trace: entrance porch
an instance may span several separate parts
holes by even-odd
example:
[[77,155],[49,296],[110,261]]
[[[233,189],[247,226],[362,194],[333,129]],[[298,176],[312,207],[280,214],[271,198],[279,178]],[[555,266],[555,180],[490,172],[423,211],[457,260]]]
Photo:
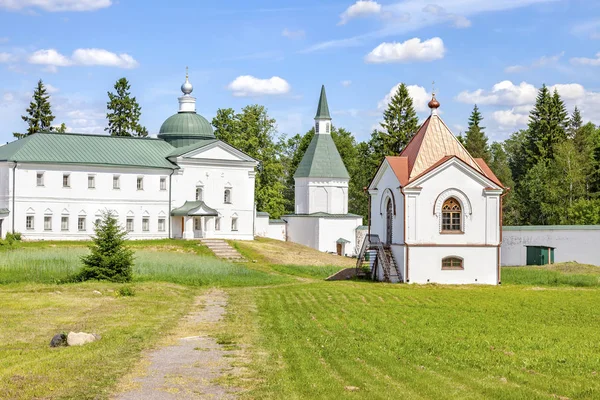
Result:
[[219,216],[218,212],[208,206],[202,201],[186,201],[182,206],[172,210],[171,215],[171,222],[173,229],[173,237],[185,239],[189,240],[194,239],[210,238],[217,227]]

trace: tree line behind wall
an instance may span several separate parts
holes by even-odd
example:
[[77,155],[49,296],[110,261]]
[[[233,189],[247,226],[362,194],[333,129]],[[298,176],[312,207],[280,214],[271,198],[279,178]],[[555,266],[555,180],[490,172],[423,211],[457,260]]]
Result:
[[[506,140],[489,144],[482,121],[484,119],[476,104],[469,118],[467,131],[457,137],[474,158],[483,158],[505,186],[510,189],[504,197],[503,207],[504,225],[589,224],[600,224],[600,128],[584,120],[577,106],[570,116],[556,89],[552,94],[544,84],[539,91],[526,129],[515,132]],[[217,137],[260,161],[256,176],[256,201],[258,210],[269,212],[273,219],[294,211],[294,173],[315,133],[313,127],[307,132],[289,137],[277,134],[275,120],[269,116],[266,107],[257,104],[246,106],[239,113],[230,108],[219,109],[212,121]],[[363,188],[367,187],[384,157],[388,155],[398,155],[418,130],[418,119],[409,93],[405,84],[400,84],[383,114],[383,120],[366,141],[358,142],[351,132],[341,127],[333,127],[331,134],[351,178],[349,185],[349,212],[361,215],[366,219],[368,211],[368,197]],[[115,85],[115,94],[108,92],[107,114],[108,126],[105,130],[112,135],[147,136],[147,130],[139,124],[141,109],[135,98],[130,96],[130,85],[123,77]],[[22,118],[28,125],[27,134],[14,134],[18,137],[45,130],[66,131],[64,124],[59,128],[51,126],[53,119],[48,95],[40,79],[27,112]]]

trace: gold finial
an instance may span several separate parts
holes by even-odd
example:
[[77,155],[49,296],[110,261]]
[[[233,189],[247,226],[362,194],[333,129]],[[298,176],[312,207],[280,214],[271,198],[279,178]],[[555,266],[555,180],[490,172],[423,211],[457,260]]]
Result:
[[189,77],[188,74],[188,70],[189,72],[188,66],[186,66],[186,79],[187,81]]

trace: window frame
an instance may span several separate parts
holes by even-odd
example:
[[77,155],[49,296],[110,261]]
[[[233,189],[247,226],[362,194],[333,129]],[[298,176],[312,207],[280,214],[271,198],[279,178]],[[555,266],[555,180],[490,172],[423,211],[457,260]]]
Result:
[[[52,215],[45,215],[44,218],[44,231],[52,231],[52,219],[53,219]],[[48,225],[47,223],[48,221]]]
[[[69,216],[67,215],[62,215],[61,218],[61,232],[69,231]],[[66,225],[66,227],[64,226]],[[66,221],[66,224],[65,223]]]
[[35,216],[33,215],[27,215],[26,218],[26,226],[25,224],[26,230],[30,231],[35,230]]
[[144,189],[144,177],[142,176],[137,176],[136,183],[136,187],[138,191],[143,191]]
[[215,220],[215,231],[220,231],[221,229],[220,223],[221,219],[220,217],[216,217]]
[[167,177],[163,176],[160,177],[159,186],[159,190],[164,191],[168,190],[167,189]]
[[232,189],[230,188],[225,188],[223,194],[224,192],[224,204],[232,204]]
[[150,218],[148,217],[143,217],[142,220],[142,231],[145,232],[149,232],[150,230]]
[[[135,231],[135,221],[134,217],[127,217],[126,220],[126,232],[130,233]],[[131,228],[130,226],[131,224]]]
[[[457,198],[453,197],[449,197],[442,203],[441,212],[441,234],[464,234],[463,207],[461,203]],[[448,203],[454,203],[454,207],[458,206],[458,211],[452,209],[447,211],[444,209]],[[448,223],[444,222],[448,218]],[[457,219],[458,223],[455,223]]]
[[70,182],[70,173],[63,173],[63,188],[69,188],[71,187]]
[[[456,256],[448,256],[443,258],[442,257],[441,265],[441,269],[444,270],[464,270],[464,260],[462,257]],[[450,263],[450,265],[443,265],[448,262]],[[458,265],[454,265],[457,261]]]
[[204,191],[202,186],[197,186],[195,190],[195,200],[198,201],[203,201],[203,197]]
[[37,173],[36,171],[36,186],[39,187],[43,187],[45,186],[44,182],[44,178],[45,174],[42,170],[42,172],[38,171]]
[[96,179],[95,181],[96,175],[94,174],[88,174],[87,183],[88,181],[88,189],[95,189],[96,187]]
[[231,220],[231,231],[233,232],[237,232],[239,230],[238,223],[238,217],[232,217]]
[[[120,175],[113,175],[113,190],[120,190]],[[116,186],[115,184],[116,182]]]
[[[77,224],[78,230],[79,232],[83,232],[87,230],[87,220],[85,216],[79,216],[78,219],[78,226]],[[83,220],[83,224],[81,223]]]
[[162,217],[159,217],[158,220],[158,232],[165,232],[166,230],[166,218]]

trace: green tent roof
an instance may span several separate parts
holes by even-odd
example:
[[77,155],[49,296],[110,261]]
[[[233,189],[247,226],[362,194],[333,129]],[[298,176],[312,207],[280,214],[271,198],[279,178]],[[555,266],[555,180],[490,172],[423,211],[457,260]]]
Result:
[[126,166],[173,169],[179,168],[167,160],[167,155],[173,151],[173,147],[163,140],[148,138],[122,137],[102,135],[43,133],[37,133],[0,147],[0,161],[8,161],[40,163]]
[[322,85],[322,87],[320,97],[316,114],[315,119],[331,119],[328,106],[325,89],[324,85]]
[[330,134],[315,134],[308,147],[294,175],[295,178],[303,177],[326,178],[334,178],[349,179],[350,177],[339,153]]
[[202,201],[186,201],[183,206],[176,208],[171,211],[171,216],[218,216],[218,211],[208,206]]

